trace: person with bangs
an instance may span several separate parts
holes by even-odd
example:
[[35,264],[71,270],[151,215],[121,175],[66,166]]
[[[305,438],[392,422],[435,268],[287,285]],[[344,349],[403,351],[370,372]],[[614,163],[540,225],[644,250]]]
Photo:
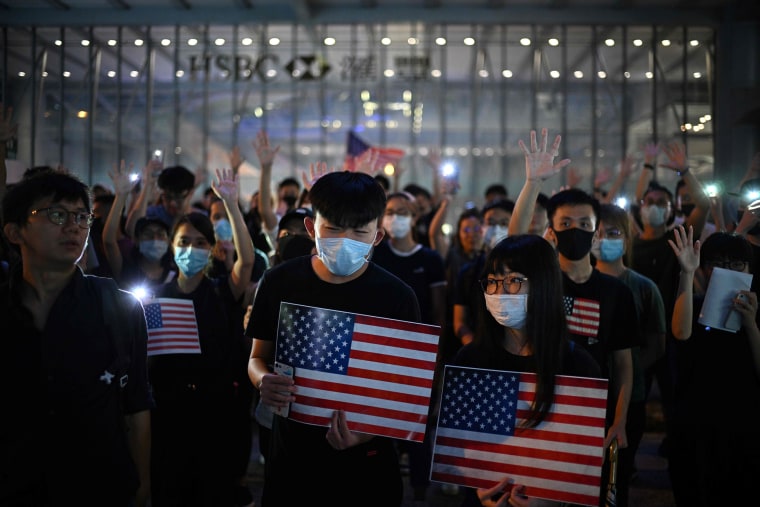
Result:
[[736,312],[739,324],[736,332],[700,324],[706,295],[694,293],[694,275],[697,270],[702,270],[708,290],[717,268],[749,274],[753,259],[752,246],[746,238],[734,233],[714,232],[701,245],[694,228],[685,229],[681,226],[675,230],[675,240],[670,240],[670,245],[679,262],[681,270],[672,321],[673,334],[676,340],[677,375],[675,380],[672,442],[668,468],[676,505],[682,506],[746,505],[756,494],[757,479],[760,475],[760,441],[753,436],[760,423],[760,329],[758,325],[758,300],[756,291],[734,287],[728,300],[727,313]]
[[[525,423],[531,428],[546,418],[554,401],[555,375],[567,375],[599,378],[601,372],[595,360],[583,347],[577,346],[568,339],[562,292],[556,289],[562,285],[562,275],[555,250],[541,237],[532,233],[506,237],[492,248],[486,260],[480,281],[481,294],[478,298],[478,316],[473,341],[461,348],[452,361],[453,365],[508,371],[537,373],[536,398]],[[518,507],[534,506],[533,500],[524,495],[525,486],[511,483],[512,477],[506,477],[491,488],[466,489],[463,507],[507,505]],[[545,505],[556,505],[550,501]]]
[[153,444],[152,457],[152,503],[157,507],[164,505],[233,506],[240,485],[241,467],[248,460],[252,442],[250,406],[252,395],[247,378],[247,351],[251,344],[243,336],[243,309],[241,301],[251,277],[254,261],[254,248],[238,203],[238,180],[231,170],[217,170],[217,179],[211,186],[221,199],[231,223],[236,259],[229,275],[216,279],[208,277],[212,257],[211,252],[216,240],[211,220],[204,213],[194,212],[179,217],[170,236],[171,251],[179,272],[176,279],[157,288],[155,297],[192,300],[201,352],[154,354],[147,359],[156,405],[152,415]]

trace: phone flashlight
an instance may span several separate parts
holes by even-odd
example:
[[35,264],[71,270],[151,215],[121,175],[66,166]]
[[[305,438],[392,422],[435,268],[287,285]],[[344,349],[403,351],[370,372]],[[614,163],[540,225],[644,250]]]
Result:
[[705,192],[707,193],[708,197],[716,197],[719,195],[720,191],[719,185],[715,183],[710,183],[705,186]]

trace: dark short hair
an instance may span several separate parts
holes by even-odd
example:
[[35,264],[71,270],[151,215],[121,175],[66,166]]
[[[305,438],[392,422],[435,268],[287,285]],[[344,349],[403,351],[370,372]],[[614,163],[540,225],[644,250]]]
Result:
[[600,204],[598,200],[591,195],[584,191],[576,188],[571,188],[560,191],[549,198],[546,209],[550,227],[553,227],[553,218],[558,208],[564,206],[590,205],[596,218],[595,223],[595,229],[598,228],[600,212]]
[[2,201],[2,218],[3,226],[9,223],[24,224],[27,220],[32,207],[36,201],[50,196],[55,202],[64,201],[74,201],[81,200],[88,212],[91,211],[91,190],[76,176],[67,172],[51,170],[43,170],[22,178],[21,180],[10,187]]
[[486,196],[491,193],[497,193],[506,196],[508,195],[508,191],[505,185],[499,183],[495,183],[490,185],[485,189],[484,196]]
[[292,177],[287,177],[280,181],[278,185],[278,189],[281,189],[286,186],[295,186],[300,190],[301,185],[300,184],[296,178]]
[[171,166],[163,169],[160,173],[158,179],[158,184],[159,188],[165,191],[180,193],[193,188],[195,184],[195,177],[190,170],[183,166]]
[[655,191],[661,191],[667,194],[672,205],[673,201],[673,193],[668,189],[656,181],[652,180],[649,184],[642,197],[642,199],[645,198],[648,193]]
[[342,227],[359,227],[380,219],[384,213],[386,202],[386,196],[384,191],[370,175],[359,172],[342,171],[328,173],[318,179],[310,191],[310,199],[315,216],[320,215],[335,225]]
[[493,209],[501,209],[511,214],[514,211],[515,203],[514,201],[507,199],[499,199],[501,200],[494,201],[487,204],[482,208],[481,214],[484,216],[489,211]]
[[390,180],[385,175],[381,174],[375,174],[374,179],[385,189],[383,190],[388,191],[390,188]]
[[313,212],[307,208],[297,208],[286,213],[280,220],[278,224],[278,231],[289,228],[294,223],[299,224],[299,228],[304,227],[304,218],[307,217],[313,218]]
[[716,231],[707,237],[701,247],[700,252],[700,265],[704,268],[709,262],[726,258],[730,260],[735,260],[748,262],[751,265],[753,261],[753,249],[752,245],[746,237],[735,233],[721,232]]
[[215,245],[216,241],[213,225],[209,217],[202,213],[198,212],[192,212],[182,216],[175,224],[171,231],[170,240],[172,243],[180,226],[187,223],[192,226],[202,234],[211,245]]
[[134,239],[138,238],[143,230],[150,225],[158,225],[166,231],[167,235],[171,233],[169,225],[161,219],[157,217],[142,217],[135,222],[134,231]]

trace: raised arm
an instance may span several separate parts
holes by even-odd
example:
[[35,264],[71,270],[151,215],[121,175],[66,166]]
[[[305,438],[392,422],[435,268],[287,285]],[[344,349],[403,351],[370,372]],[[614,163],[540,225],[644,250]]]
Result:
[[254,247],[238,202],[239,188],[239,178],[233,174],[232,169],[216,169],[216,181],[212,182],[212,188],[215,193],[222,201],[232,226],[233,240],[237,256],[229,278],[230,287],[235,299],[239,299],[244,293],[251,278],[255,257]]
[[531,130],[530,137],[530,149],[528,149],[523,141],[519,140],[519,145],[525,156],[526,178],[523,186],[517,198],[509,226],[509,236],[528,233],[535,206],[536,200],[545,180],[553,176],[570,163],[570,159],[563,159],[555,164],[554,160],[558,155],[561,142],[561,135],[556,136],[550,151],[547,151],[548,135],[548,130],[544,127],[541,131],[541,142],[539,147],[535,130]]
[[637,184],[635,196],[635,202],[637,203],[641,201],[650,183],[654,176],[655,166],[660,149],[659,143],[649,143],[644,146],[644,160],[642,169]]
[[163,168],[163,163],[159,160],[152,159],[144,167],[142,173],[140,192],[128,216],[125,228],[127,234],[130,238],[134,238],[134,230],[137,221],[146,215],[148,205],[154,198],[157,192],[157,187],[158,175]]
[[127,169],[123,160],[122,160],[119,166],[114,165],[114,168],[108,174],[112,181],[115,194],[114,201],[104,224],[103,235],[103,242],[105,254],[112,271],[113,278],[119,282],[121,276],[123,265],[123,259],[118,243],[118,232],[120,225],[123,212],[130,192],[132,187],[132,183],[129,179],[129,174],[131,167]]
[[277,219],[272,204],[272,169],[274,159],[280,148],[279,146],[273,148],[269,142],[268,135],[263,131],[259,131],[253,145],[260,163],[260,178],[259,201],[258,206],[261,217],[266,230],[273,231],[277,226]]
[[679,142],[673,142],[663,147],[663,150],[669,158],[668,162],[660,165],[674,171],[683,179],[695,202],[695,207],[686,219],[684,225],[693,227],[695,235],[699,238],[705,225],[708,213],[710,209],[710,202],[701,185],[694,174],[689,167],[685,146]]
[[667,240],[676,255],[681,268],[676,299],[671,324],[673,334],[676,339],[687,340],[692,335],[693,305],[693,296],[694,274],[699,265],[700,257],[700,240],[694,241],[694,229],[690,226],[687,233],[683,226],[678,226],[674,231],[675,240]]

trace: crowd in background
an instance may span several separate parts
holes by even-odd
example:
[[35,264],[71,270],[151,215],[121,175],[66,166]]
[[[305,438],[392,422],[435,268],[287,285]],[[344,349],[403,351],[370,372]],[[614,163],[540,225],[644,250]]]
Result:
[[[526,162],[524,186],[515,195],[498,181],[484,187],[481,200],[464,209],[454,209],[457,183],[442,176],[440,156],[429,156],[430,181],[416,181],[397,188],[370,159],[359,163],[357,171],[372,177],[385,196],[376,234],[365,257],[410,288],[419,310],[402,313],[407,319],[441,326],[440,363],[538,372],[551,388],[555,373],[603,377],[610,381],[605,446],[615,440],[619,446],[618,505],[627,505],[628,487],[635,474],[635,456],[645,428],[647,400],[656,381],[662,400],[667,430],[659,452],[669,460],[670,478],[678,506],[728,504],[727,498],[743,499],[758,471],[758,446],[751,437],[760,402],[760,334],[757,327],[757,275],[760,263],[760,154],[754,158],[737,188],[721,195],[708,195],[689,165],[685,147],[678,142],[645,145],[641,161],[629,155],[610,179],[582,189],[569,160],[556,161],[561,137],[551,143],[545,130],[520,143]],[[272,403],[261,403],[265,376],[248,363],[256,346],[257,287],[265,275],[272,295],[272,270],[286,262],[321,255],[328,242],[320,243],[320,216],[335,212],[320,186],[315,196],[312,187],[343,171],[315,163],[299,177],[272,182],[272,170],[279,150],[262,131],[252,143],[261,172],[259,188],[244,203],[237,173],[243,161],[239,147],[230,149],[230,167],[216,171],[208,187],[206,169],[196,172],[150,159],[135,182],[130,177],[133,167],[122,160],[108,172],[112,184],[87,187],[87,195],[63,193],[32,213],[45,214],[52,225],[84,229],[90,235],[76,264],[82,273],[113,279],[121,289],[134,293],[145,306],[156,297],[192,300],[202,353],[149,355],[146,365],[151,397],[150,494],[154,505],[249,505],[252,500],[244,482],[252,445],[258,445],[265,460],[274,444]],[[713,330],[697,323],[705,293],[716,267],[753,274],[751,287],[737,288],[735,307],[741,323],[738,333]],[[0,279],[6,295],[24,267],[20,253],[30,249],[22,235],[25,217],[3,216]],[[430,441],[417,444],[394,442],[395,451],[407,461],[415,500],[424,501],[430,484]],[[466,505],[529,505],[516,488],[513,494],[467,490]],[[21,181],[7,184],[3,165],[1,198],[34,179],[77,172],[61,168],[29,167]],[[582,301],[594,301],[597,321],[589,331],[567,308]],[[0,164],[4,159],[4,144],[16,129],[4,109],[0,124]],[[614,204],[625,184],[636,185],[632,204],[624,208]],[[677,173],[674,189],[655,180],[656,168]],[[567,187],[546,189],[544,182],[567,170]],[[61,202],[77,202],[81,211],[62,206]],[[539,422],[546,412],[538,408],[532,416]],[[258,426],[259,442],[253,442],[253,424]],[[431,421],[435,421],[437,407],[431,405]],[[299,478],[287,477],[296,488]],[[340,214],[327,218],[337,224]]]

